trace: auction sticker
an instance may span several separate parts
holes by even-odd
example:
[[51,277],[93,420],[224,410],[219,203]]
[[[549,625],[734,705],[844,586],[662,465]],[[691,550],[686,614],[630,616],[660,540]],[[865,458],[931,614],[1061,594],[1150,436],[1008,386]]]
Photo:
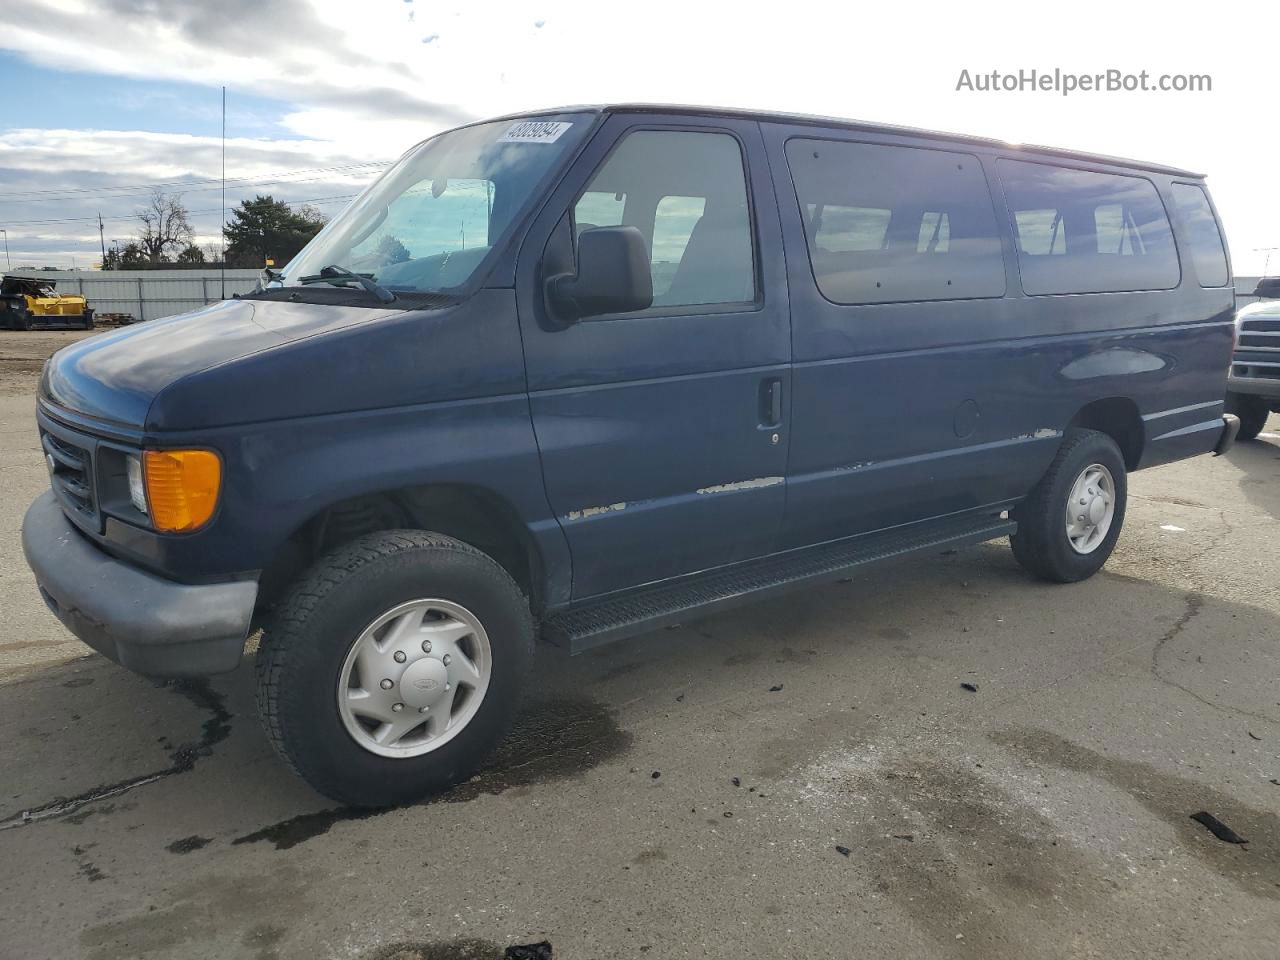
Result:
[[512,124],[497,141],[501,143],[553,143],[572,126],[572,122],[554,121],[524,120]]

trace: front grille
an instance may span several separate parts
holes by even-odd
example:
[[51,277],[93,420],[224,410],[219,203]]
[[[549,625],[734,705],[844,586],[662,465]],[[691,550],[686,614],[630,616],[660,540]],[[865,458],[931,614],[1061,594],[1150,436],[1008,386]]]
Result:
[[1239,334],[1238,349],[1257,350],[1280,353],[1280,318],[1259,318],[1255,319],[1246,319],[1241,322]]
[[88,449],[73,442],[65,436],[57,436],[45,429],[41,429],[41,440],[50,470],[51,484],[56,497],[65,507],[75,511],[86,519],[96,518],[97,508],[94,491],[92,457]]

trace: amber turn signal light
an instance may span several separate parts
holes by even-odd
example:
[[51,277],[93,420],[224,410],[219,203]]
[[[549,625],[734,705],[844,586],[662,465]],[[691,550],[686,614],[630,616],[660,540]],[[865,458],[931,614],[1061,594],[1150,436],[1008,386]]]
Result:
[[215,510],[220,489],[221,463],[217,454],[206,450],[182,451],[143,451],[143,464],[147,501],[152,524],[159,532],[188,532],[198,529],[208,522]]

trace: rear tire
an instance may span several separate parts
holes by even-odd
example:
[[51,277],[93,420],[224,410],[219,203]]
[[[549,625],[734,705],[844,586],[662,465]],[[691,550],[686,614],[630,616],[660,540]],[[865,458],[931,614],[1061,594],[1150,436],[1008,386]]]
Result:
[[1236,415],[1240,421],[1240,427],[1236,437],[1237,441],[1250,441],[1255,439],[1263,429],[1270,413],[1269,404],[1263,397],[1247,394],[1227,393],[1225,406],[1226,412]]
[[[411,529],[368,534],[326,556],[294,585],[277,608],[257,654],[258,708],[275,751],[317,791],[343,804],[376,808],[411,802],[467,779],[509,730],[532,659],[534,628],[527,599],[506,571],[485,554],[455,539]],[[484,683],[467,686],[446,668],[445,650],[453,650],[452,670],[479,668]],[[414,625],[402,611],[425,607]],[[448,640],[438,626],[449,626],[461,640]],[[452,686],[455,692],[442,707],[439,697]],[[424,727],[405,726],[421,714]],[[437,730],[434,717],[445,718]]]
[[1096,430],[1075,429],[1068,431],[1052,464],[1029,496],[1010,515],[1019,525],[1011,540],[1014,556],[1023,567],[1040,579],[1062,583],[1076,582],[1092,576],[1103,566],[1113,550],[1123,525],[1127,496],[1126,466],[1114,439]]

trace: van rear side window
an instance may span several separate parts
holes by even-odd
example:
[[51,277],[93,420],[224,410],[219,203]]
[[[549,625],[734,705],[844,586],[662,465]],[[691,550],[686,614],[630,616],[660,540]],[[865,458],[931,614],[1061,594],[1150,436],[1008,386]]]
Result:
[[1108,174],[1001,158],[996,164],[1011,218],[1024,293],[1042,295],[1172,289],[1180,282],[1180,270],[1168,217],[1154,185],[1146,178]]
[[1190,256],[1200,285],[1206,287],[1225,287],[1229,280],[1229,273],[1224,245],[1220,231],[1204,188],[1198,185],[1174,182],[1172,189],[1174,204],[1186,227]]
[[1005,276],[1000,241],[991,198],[979,161],[972,155],[927,149],[812,139],[791,139],[787,145],[787,156],[804,222],[813,274],[823,296],[838,304],[857,304],[997,297],[1005,292]]

